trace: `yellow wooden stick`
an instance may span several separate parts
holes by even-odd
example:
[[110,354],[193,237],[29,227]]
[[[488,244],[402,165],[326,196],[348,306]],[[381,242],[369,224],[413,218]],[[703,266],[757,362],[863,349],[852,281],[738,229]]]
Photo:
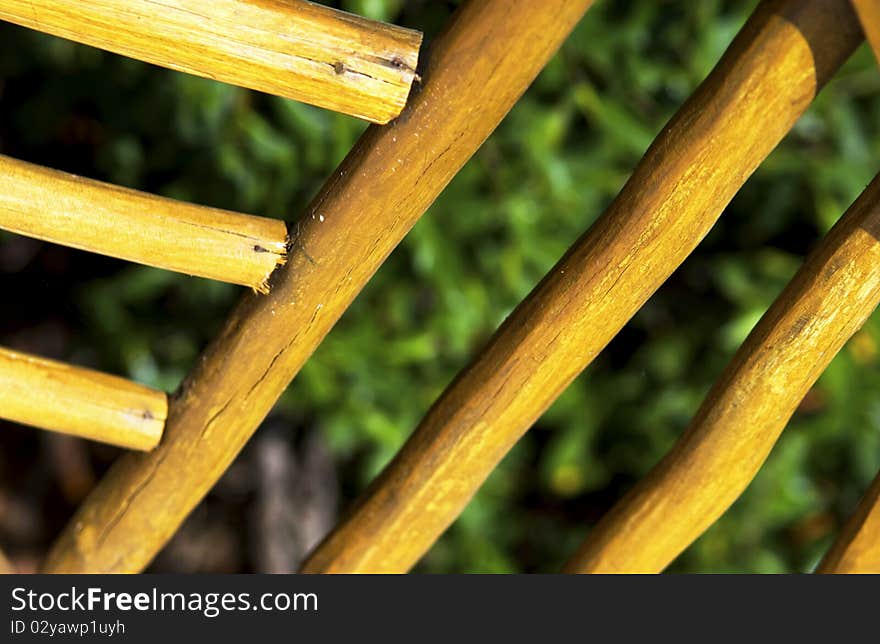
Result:
[[99,182],[0,156],[0,228],[65,245],[157,267],[227,282],[249,286],[260,292],[268,292],[268,278],[275,267],[285,261],[287,231],[284,222],[185,203]]
[[134,572],[144,568],[226,469],[291,380],[378,267],[510,109],[590,5],[591,0],[470,0],[463,5],[445,32],[434,42],[420,91],[414,94],[402,116],[387,126],[370,128],[327,182],[297,226],[288,263],[273,275],[271,293],[263,298],[247,294],[172,401],[167,431],[161,445],[147,456],[122,457],[85,502],[52,549],[46,564],[46,571]]
[[397,116],[405,104],[415,74],[421,37],[419,32],[370,20],[300,0],[0,0],[0,19],[169,68],[317,105],[382,124]]
[[658,136],[613,204],[506,320],[477,359],[455,379],[427,414],[412,437],[342,523],[305,563],[305,572],[404,572],[411,567],[456,517],[508,450],[691,252],[747,178],[807,108],[818,89],[861,41],[861,32],[847,0],[789,0],[762,2],[714,70]]
[[873,50],[879,64],[880,62],[880,0],[851,0],[854,6],[866,37]]
[[880,574],[880,474],[878,474],[855,511],[844,526],[834,543],[818,567],[816,572],[829,574],[834,573],[865,573]]
[[0,348],[0,418],[36,427],[60,432],[136,450],[149,450],[155,447],[161,438],[167,413],[166,394],[121,378],[70,365]]
[[636,487],[603,518],[568,564],[568,572],[660,572],[726,510],[754,478],[800,401],[847,339],[861,327],[880,300],[880,176],[874,180],[806,262],[746,340],[706,398],[689,428],[671,451]]

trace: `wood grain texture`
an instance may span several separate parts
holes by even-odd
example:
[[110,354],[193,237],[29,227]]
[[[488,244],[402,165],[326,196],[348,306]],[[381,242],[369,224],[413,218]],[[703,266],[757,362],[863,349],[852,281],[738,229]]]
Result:
[[756,326],[705,399],[693,421],[668,455],[605,516],[566,566],[568,572],[613,572],[654,573],[662,570],[726,511],[753,479],[805,394],[849,337],[860,328],[880,300],[880,181],[877,177],[822,242]]
[[172,69],[309,103],[382,124],[397,116],[405,104],[415,73],[422,36],[419,32],[369,20],[301,0],[95,0],[0,0],[0,19]]
[[181,522],[222,474],[312,352],[386,257],[507,113],[589,6],[590,0],[472,0],[464,4],[432,48],[420,92],[415,93],[401,116],[386,127],[370,127],[311,204],[296,229],[287,265],[275,272],[268,297],[245,296],[171,402],[165,439],[150,455],[127,455],[117,462],[76,514],[52,550],[46,564],[46,571],[132,572],[142,569],[177,529]]
[[306,572],[402,572],[408,570],[454,520],[500,460],[548,406],[593,359],[703,238],[734,194],[809,105],[818,88],[842,63],[862,38],[847,0],[762,2],[712,73],[661,132],[609,209],[569,251],[499,329],[476,360],[456,378],[425,416],[417,430],[348,516],[305,563]]
[[880,63],[880,0],[851,0],[861,24],[865,35],[879,63]]
[[56,431],[135,450],[150,450],[157,445],[162,435],[167,412],[166,394],[118,377],[6,349],[0,347],[0,418],[39,428]]
[[266,293],[269,275],[286,257],[287,228],[282,221],[189,204],[99,182],[0,156],[0,228],[60,244],[161,268],[251,287]]
[[817,568],[816,573],[833,574],[863,574],[867,573],[880,574],[880,475],[879,473],[859,503],[855,511],[845,524],[837,538]]

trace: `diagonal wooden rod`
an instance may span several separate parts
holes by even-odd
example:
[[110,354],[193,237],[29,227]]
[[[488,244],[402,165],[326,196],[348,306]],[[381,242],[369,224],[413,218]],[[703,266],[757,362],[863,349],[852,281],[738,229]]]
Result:
[[0,155],[0,228],[24,235],[152,266],[251,287],[266,293],[269,275],[286,257],[287,228],[283,221],[190,204],[79,177]]
[[510,109],[591,4],[590,0],[471,0],[465,3],[432,48],[421,91],[415,94],[401,117],[385,127],[370,127],[307,210],[292,241],[287,265],[275,272],[268,297],[245,296],[171,402],[163,443],[149,455],[125,455],[112,469],[86,501],[53,547],[45,567],[47,571],[130,572],[144,568],[226,469],[309,356],[381,263]]
[[148,450],[154,448],[161,438],[167,412],[166,394],[118,377],[6,349],[0,346],[0,418],[36,427],[60,432],[136,450]]
[[659,572],[722,515],[755,477],[800,401],[841,347],[863,324],[880,301],[880,175],[857,200],[809,258],[753,330],[706,398],[688,429],[665,458],[603,518],[565,568],[569,572]]
[[169,68],[317,105],[382,124],[400,114],[414,78],[421,38],[419,32],[366,19],[301,0],[0,0],[0,19]]
[[408,570],[452,522],[503,456],[573,379],[582,371],[702,239],[734,194],[809,105],[816,92],[861,41],[861,33],[847,0],[793,0],[762,2],[714,70],[658,136],[611,207],[569,251],[499,329],[476,360],[455,379],[423,419],[417,430],[348,516],[305,563],[306,572],[400,572]]
[[880,474],[878,474],[855,510],[846,523],[832,546],[819,565],[816,572],[828,574],[841,573],[865,573],[880,574]]
[[879,64],[880,62],[880,0],[851,0],[866,37],[874,53]]

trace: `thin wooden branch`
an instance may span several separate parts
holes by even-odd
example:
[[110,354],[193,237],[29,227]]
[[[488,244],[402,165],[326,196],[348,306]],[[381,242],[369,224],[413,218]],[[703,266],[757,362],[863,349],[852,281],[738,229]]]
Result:
[[112,469],[80,509],[49,554],[46,571],[138,571],[146,565],[225,470],[303,364],[377,268],[517,100],[589,6],[591,0],[469,0],[432,47],[421,90],[412,97],[404,113],[389,126],[370,128],[317,196],[297,227],[287,265],[273,274],[271,293],[266,297],[246,296],[185,382],[179,394],[172,399],[166,435],[161,445],[148,456],[124,456]]
[[659,572],[724,513],[753,479],[803,397],[848,338],[859,329],[880,301],[880,176],[874,180],[805,263],[746,340],[706,398],[690,426],[668,455],[603,518],[568,564],[568,572]]
[[317,105],[382,124],[397,116],[403,108],[413,82],[422,37],[419,32],[366,19],[301,0],[102,0],[0,0],[0,19],[169,68]]
[[36,427],[73,435],[136,450],[150,450],[157,445],[162,435],[167,412],[166,394],[118,377],[6,349],[0,347],[0,418]]
[[656,139],[611,207],[569,251],[499,329],[476,360],[456,378],[429,411],[413,435],[349,515],[307,561],[305,572],[400,572],[408,570],[452,522],[503,456],[573,379],[582,371],[697,245],[741,185],[809,105],[817,90],[860,42],[861,34],[847,0],[793,0],[762,2],[714,70]]
[[865,573],[880,574],[880,474],[878,474],[846,524],[818,567],[816,572],[828,574],[841,573]]
[[267,292],[269,275],[286,257],[287,226],[282,221],[189,204],[99,182],[0,156],[0,228],[36,238],[157,267],[251,287],[260,292]]
[[851,0],[855,8],[856,13],[859,19],[866,37],[877,59],[880,64],[880,1],[876,0]]

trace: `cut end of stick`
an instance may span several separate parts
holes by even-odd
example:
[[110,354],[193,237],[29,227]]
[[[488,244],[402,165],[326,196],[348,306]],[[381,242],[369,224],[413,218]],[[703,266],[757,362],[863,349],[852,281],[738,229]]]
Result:
[[258,294],[267,295],[270,291],[270,280],[276,269],[286,264],[287,260],[287,250],[288,242],[285,237],[285,241],[275,244],[270,248],[256,243],[253,248],[254,252],[260,254],[269,254],[274,256],[274,262],[271,267],[269,273],[258,283],[251,286],[253,291]]
[[162,439],[168,415],[168,404],[167,395],[162,392],[157,392],[159,395],[152,398],[139,409],[133,412],[135,416],[140,435],[136,439],[132,438],[125,446],[129,449],[140,451],[151,451],[159,445]]

